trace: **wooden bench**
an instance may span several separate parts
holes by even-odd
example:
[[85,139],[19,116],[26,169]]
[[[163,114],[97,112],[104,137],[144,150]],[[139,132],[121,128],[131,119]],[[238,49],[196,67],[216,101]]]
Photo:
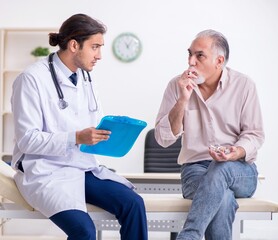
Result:
[[[191,201],[182,198],[180,194],[173,193],[171,194],[156,194],[142,193],[141,195],[145,201],[148,223],[148,227],[149,231],[153,231],[176,232],[180,231],[187,216],[188,211],[191,205]],[[23,198],[17,188],[13,179],[14,171],[11,167],[2,161],[0,161],[0,195],[10,202],[2,202],[0,206],[0,217],[3,221],[3,225],[6,219],[46,219],[40,212],[34,210]],[[272,220],[273,214],[278,212],[278,204],[273,202],[259,199],[252,198],[250,199],[237,199],[239,206],[233,226],[233,240],[240,240],[241,222],[245,220]],[[114,216],[107,212],[97,207],[91,205],[87,205],[89,214],[95,223],[97,231],[110,230],[118,230],[120,226]],[[99,234],[98,239],[101,239],[101,234]]]

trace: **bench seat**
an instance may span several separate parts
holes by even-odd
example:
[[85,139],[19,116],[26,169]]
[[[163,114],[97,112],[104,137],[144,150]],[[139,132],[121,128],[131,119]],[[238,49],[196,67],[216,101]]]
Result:
[[[146,211],[149,212],[188,212],[191,205],[191,200],[183,199],[181,195],[176,194],[160,195],[144,194],[140,194],[143,198],[145,203]],[[278,212],[278,204],[274,202],[261,199],[253,198],[238,198],[237,201],[239,205],[237,212],[274,212],[272,213]],[[87,208],[89,212],[98,212],[103,210],[99,208],[89,204],[88,203]]]

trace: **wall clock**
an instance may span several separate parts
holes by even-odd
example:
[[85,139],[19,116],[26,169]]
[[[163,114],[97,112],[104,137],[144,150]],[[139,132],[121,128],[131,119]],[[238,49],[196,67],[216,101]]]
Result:
[[140,56],[142,49],[142,44],[139,38],[135,35],[132,33],[126,32],[117,36],[113,42],[112,46],[113,52],[117,59],[124,62],[131,62],[135,60]]

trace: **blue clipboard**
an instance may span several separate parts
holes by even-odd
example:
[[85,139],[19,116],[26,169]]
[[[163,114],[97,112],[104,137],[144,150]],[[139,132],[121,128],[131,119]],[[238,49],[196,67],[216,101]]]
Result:
[[101,121],[97,127],[97,129],[107,130],[111,131],[110,138],[106,141],[102,141],[94,145],[89,145],[81,144],[80,151],[87,153],[102,155],[114,157],[121,157],[127,154],[130,150],[141,132],[148,124],[144,121],[132,118],[125,116],[114,116],[110,115],[103,117]]

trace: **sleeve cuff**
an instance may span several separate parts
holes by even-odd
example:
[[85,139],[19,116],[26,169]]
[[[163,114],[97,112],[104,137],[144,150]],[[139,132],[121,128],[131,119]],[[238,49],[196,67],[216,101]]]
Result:
[[178,134],[174,135],[172,131],[170,123],[168,118],[168,114],[161,119],[156,127],[156,139],[159,144],[164,147],[167,147],[175,142],[183,133],[182,129]]
[[71,149],[76,147],[77,143],[76,145],[76,132],[71,132],[68,134],[67,149]]

